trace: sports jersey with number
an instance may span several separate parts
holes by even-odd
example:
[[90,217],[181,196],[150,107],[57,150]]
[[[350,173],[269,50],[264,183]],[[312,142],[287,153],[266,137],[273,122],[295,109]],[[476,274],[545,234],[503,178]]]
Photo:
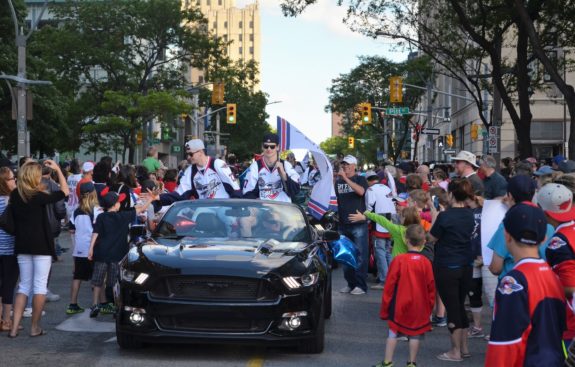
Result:
[[296,194],[299,190],[299,176],[290,163],[286,161],[281,161],[287,176],[285,187],[277,168],[270,169],[265,163],[263,157],[250,164],[243,190],[244,198],[258,198],[262,200],[270,200],[286,202],[291,202],[291,196]]
[[178,195],[184,195],[186,192],[186,198],[177,198],[177,200],[189,199],[187,193],[191,191],[191,195],[198,199],[205,199],[224,198],[237,197],[241,196],[239,192],[240,189],[228,165],[222,160],[208,157],[208,161],[205,167],[200,168],[196,165],[192,165],[187,168],[180,182],[180,185],[176,191]]
[[564,360],[562,345],[562,335],[565,328],[565,300],[563,288],[557,277],[545,261],[541,259],[526,258],[519,261],[512,270],[500,281],[496,292],[496,296],[491,334],[486,357],[485,366],[494,367],[534,367],[544,366],[548,367],[563,366]]

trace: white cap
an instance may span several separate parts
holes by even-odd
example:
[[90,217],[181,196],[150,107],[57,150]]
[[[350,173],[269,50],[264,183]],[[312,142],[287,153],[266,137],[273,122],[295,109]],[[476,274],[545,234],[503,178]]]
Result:
[[94,167],[94,165],[93,163],[88,161],[89,162],[84,162],[82,166],[82,171],[85,172],[89,172],[93,171]]
[[193,139],[186,142],[185,146],[186,150],[188,150],[194,152],[205,149],[205,146],[202,140],[198,139]]
[[367,179],[374,176],[377,177],[378,177],[377,173],[376,173],[372,170],[370,170],[365,173],[365,178]]
[[467,162],[476,168],[478,168],[477,162],[476,155],[468,151],[463,150],[458,153],[456,157],[452,158],[453,161],[463,161]]
[[344,162],[351,165],[352,164],[357,165],[357,160],[354,156],[350,155],[346,155],[343,159],[342,162]]

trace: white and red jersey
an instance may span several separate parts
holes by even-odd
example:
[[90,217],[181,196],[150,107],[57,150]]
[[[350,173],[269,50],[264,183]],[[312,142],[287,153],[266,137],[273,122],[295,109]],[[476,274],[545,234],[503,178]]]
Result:
[[246,177],[243,190],[244,198],[258,198],[262,200],[270,200],[286,202],[292,202],[291,196],[297,194],[300,187],[298,174],[289,162],[281,160],[287,176],[286,183],[282,182],[281,176],[275,166],[271,169],[266,165],[262,157],[253,162],[249,168]]
[[199,199],[208,199],[236,197],[240,189],[230,168],[223,160],[208,157],[208,162],[205,167],[201,167],[194,165],[187,168],[181,180],[181,183],[177,190],[180,195],[187,191],[191,190],[193,196]]

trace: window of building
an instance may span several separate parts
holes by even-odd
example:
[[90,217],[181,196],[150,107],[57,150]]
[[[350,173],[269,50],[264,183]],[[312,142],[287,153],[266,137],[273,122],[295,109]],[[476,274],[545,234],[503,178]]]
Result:
[[249,36],[250,41],[254,42],[252,41],[254,41],[254,36],[255,35],[251,34]]
[[204,81],[204,77],[201,75],[198,76],[198,81],[199,83],[203,83]]
[[201,0],[197,0],[196,3],[197,6],[200,6],[201,4]]
[[250,28],[254,28],[254,24],[253,21],[250,21],[249,26]]
[[216,29],[217,27],[217,23],[215,20],[213,23],[213,28]]
[[222,2],[224,2],[222,0],[218,0],[218,5],[221,6],[222,6]]
[[243,40],[243,35],[241,34],[239,34],[239,41],[242,42]]
[[239,23],[239,28],[242,29],[243,27],[243,23],[241,20]]
[[243,47],[239,47],[239,54],[243,54]]
[[223,37],[222,37],[224,42],[227,42],[228,40],[228,36],[227,35],[223,35]]
[[228,23],[226,20],[224,23],[224,28],[227,28],[228,27]]
[[211,0],[206,0],[207,6],[211,6]]
[[249,50],[250,54],[252,54],[253,56],[254,52],[254,47],[250,47]]

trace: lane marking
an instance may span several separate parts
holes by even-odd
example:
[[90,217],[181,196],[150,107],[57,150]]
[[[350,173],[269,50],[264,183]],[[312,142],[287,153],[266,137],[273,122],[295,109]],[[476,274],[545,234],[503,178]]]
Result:
[[248,362],[246,367],[263,367],[264,363],[264,359],[263,356],[259,356],[259,355],[251,358]]
[[[89,310],[86,310],[85,312],[72,316],[67,319],[58,325],[56,329],[61,331],[76,332],[85,332],[104,333],[108,333],[115,332],[115,322],[99,321],[95,318],[89,318]],[[109,316],[103,316],[107,318]],[[109,317],[112,318],[111,314]]]

